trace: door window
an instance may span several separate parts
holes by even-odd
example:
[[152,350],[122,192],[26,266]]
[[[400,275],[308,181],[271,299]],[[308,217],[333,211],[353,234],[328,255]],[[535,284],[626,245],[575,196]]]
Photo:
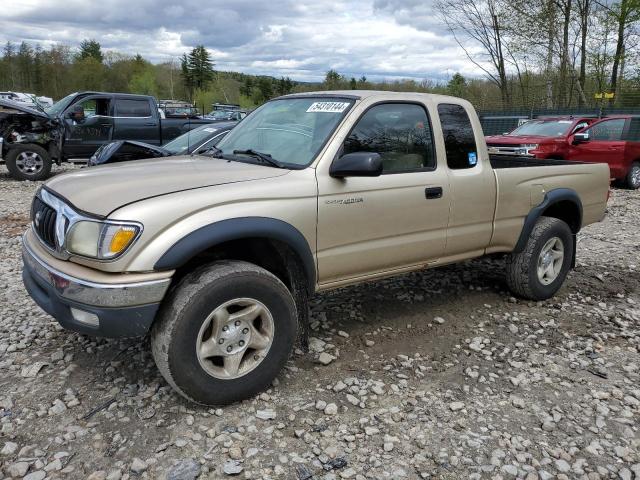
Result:
[[600,122],[587,130],[590,140],[601,141],[617,141],[621,140],[626,120],[622,118],[623,119],[613,119]]
[[476,167],[478,161],[477,150],[473,128],[467,112],[461,105],[453,104],[440,104],[438,107],[438,112],[443,132],[448,167],[451,169],[464,169]]
[[589,123],[585,121],[581,122],[579,122],[574,128],[571,133],[572,134],[576,133],[576,132],[580,131],[589,125]]
[[151,117],[151,109],[149,101],[141,99],[116,99],[116,116],[121,117]]
[[432,169],[436,167],[432,132],[428,115],[424,107],[416,104],[401,103],[388,103],[373,106],[362,116],[345,141],[344,146],[344,153],[363,152],[376,152],[382,157],[383,173],[409,172],[419,170]]
[[82,108],[84,112],[84,119],[89,118],[95,116],[109,116],[110,112],[109,103],[109,99],[91,98],[78,103]]

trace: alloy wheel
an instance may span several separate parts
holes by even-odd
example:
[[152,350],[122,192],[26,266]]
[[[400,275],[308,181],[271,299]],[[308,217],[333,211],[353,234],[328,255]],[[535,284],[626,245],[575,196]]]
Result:
[[562,270],[564,259],[564,245],[562,241],[559,237],[553,237],[547,241],[541,250],[538,258],[537,269],[537,275],[540,282],[544,285],[548,285],[554,282]]
[[263,361],[272,345],[275,327],[273,318],[268,308],[262,303],[257,300],[248,298],[238,298],[224,303],[218,307],[206,318],[201,327],[197,338],[196,351],[197,357],[202,368],[210,375],[216,378],[230,380],[244,376],[253,370]]

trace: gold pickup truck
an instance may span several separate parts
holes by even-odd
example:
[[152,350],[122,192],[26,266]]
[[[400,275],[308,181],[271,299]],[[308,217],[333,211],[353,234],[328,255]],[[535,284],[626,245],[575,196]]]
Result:
[[506,252],[506,283],[516,296],[539,301],[555,295],[575,262],[576,235],[583,226],[603,219],[609,192],[609,166],[602,164],[508,158],[490,159],[477,115],[469,102],[451,97],[425,94],[364,91],[339,91],[288,95],[272,100],[253,112],[216,146],[199,155],[137,161],[77,171],[53,178],[40,189],[33,201],[31,226],[25,234],[23,281],[32,298],[64,327],[87,334],[110,337],[151,335],[152,352],[163,377],[180,393],[194,402],[211,405],[245,399],[268,387],[287,361],[297,338],[306,341],[309,297],[315,292],[499,252]]

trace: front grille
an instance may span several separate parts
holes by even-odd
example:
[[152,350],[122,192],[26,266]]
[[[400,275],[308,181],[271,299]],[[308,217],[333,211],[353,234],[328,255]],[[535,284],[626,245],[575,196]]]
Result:
[[52,249],[56,249],[55,237],[55,230],[57,215],[56,211],[37,197],[35,197],[32,206],[32,210],[31,214],[34,228],[36,233],[41,240]]

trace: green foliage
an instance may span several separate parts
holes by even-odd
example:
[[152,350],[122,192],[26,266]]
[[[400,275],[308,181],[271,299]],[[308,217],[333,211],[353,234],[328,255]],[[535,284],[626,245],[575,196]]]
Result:
[[83,60],[89,58],[95,59],[98,63],[102,63],[104,59],[101,49],[100,43],[95,40],[91,39],[87,39],[82,41],[80,45],[80,49],[78,53],[78,59]]
[[[354,89],[354,78],[345,77],[335,70],[328,71],[322,82],[300,83],[285,77],[256,76],[235,72],[213,71],[213,62],[205,57],[201,49],[194,55],[200,59],[197,63],[209,73],[197,76],[191,66],[193,53],[184,56],[184,71],[180,59],[154,65],[139,55],[126,55],[111,51],[100,54],[101,60],[92,54],[80,55],[77,50],[65,45],[55,45],[45,48],[35,44],[7,42],[0,50],[0,90],[31,92],[59,99],[71,92],[81,90],[96,90],[150,94],[160,98],[170,98],[194,101],[199,109],[208,112],[213,102],[236,103],[245,108],[253,108],[276,96],[325,89]],[[440,83],[426,79],[421,81],[411,79],[375,82],[368,79],[363,75],[355,80],[355,89],[367,89],[448,94],[469,99],[478,109],[497,109],[502,107],[501,91],[494,84],[483,78],[467,78],[455,73],[448,83]],[[545,105],[548,77],[532,70],[524,70],[508,78],[507,85],[513,99],[513,107],[533,108]],[[635,107],[640,106],[640,68],[629,52],[616,97],[616,106]],[[588,106],[596,104],[593,94],[607,88],[609,56],[599,58],[590,56],[584,88]],[[99,51],[99,44],[85,41],[81,52]],[[569,89],[568,104],[575,106],[578,101],[577,95]],[[560,81],[558,72],[554,71],[550,79],[554,90]]]
[[157,95],[157,88],[155,80],[155,74],[152,68],[145,68],[145,69],[133,75],[128,87],[129,92],[134,93],[148,95]]
[[446,89],[448,94],[452,96],[461,97],[465,97],[467,85],[466,80],[460,73],[455,73],[450,80],[447,85]]
[[104,72],[105,68],[103,64],[93,57],[85,57],[87,58],[77,60],[73,65],[71,70],[71,74],[74,81],[75,90],[103,90],[103,86]]
[[336,71],[331,68],[325,75],[324,85],[323,85],[326,90],[334,90],[342,88],[345,80],[343,76]]
[[183,54],[181,61],[181,68],[183,80],[186,89],[189,94],[192,99],[194,90],[205,90],[210,84],[214,77],[214,64],[210,57],[209,53],[203,45],[198,45],[188,54]]

